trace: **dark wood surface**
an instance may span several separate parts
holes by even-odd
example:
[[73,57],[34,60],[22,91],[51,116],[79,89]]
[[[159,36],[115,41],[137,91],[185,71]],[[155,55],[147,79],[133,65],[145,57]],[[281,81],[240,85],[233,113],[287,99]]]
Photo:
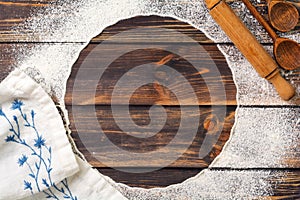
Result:
[[[197,57],[193,57],[187,60],[179,56],[163,50],[153,48],[144,50],[138,50],[127,53],[111,63],[102,76],[101,80],[95,94],[94,99],[90,99],[88,95],[93,90],[91,82],[98,78],[93,76],[99,66],[103,63],[107,62],[105,59],[107,55],[113,54],[118,49],[113,49],[105,48],[105,50],[101,50],[104,59],[100,60],[100,57],[92,58],[86,55],[92,51],[98,53],[97,49],[93,50],[98,44],[90,44],[82,52],[78,60],[74,65],[67,88],[71,88],[66,95],[65,102],[69,105],[73,103],[80,105],[87,105],[92,103],[105,105],[111,103],[111,94],[117,81],[128,71],[134,67],[145,64],[151,63],[158,63],[166,57],[170,58],[166,65],[176,70],[187,79],[189,83],[193,88],[198,98],[198,102],[194,102],[192,97],[188,93],[184,97],[184,105],[211,105],[211,101],[207,85],[216,90],[223,90],[218,82],[221,81],[225,88],[227,100],[226,102],[219,96],[214,97],[214,103],[220,105],[236,105],[236,88],[232,78],[232,74],[222,54],[218,49],[216,45],[205,45],[201,54],[201,58]],[[150,84],[138,89],[130,98],[130,105],[151,105],[155,104],[164,105],[179,105],[175,95],[167,92],[159,93],[159,89]],[[173,78],[175,75],[167,73],[157,64],[157,68],[152,77],[159,86],[162,83],[172,86],[168,89],[181,88],[182,82]],[[82,68],[82,62],[88,60],[98,64],[85,67],[85,72],[78,74],[79,68]],[[200,60],[203,67],[202,71],[198,72],[190,63],[196,60]],[[117,104],[127,104],[123,100],[127,97],[122,95],[113,98]],[[222,76],[216,76],[214,72],[210,72],[212,65],[216,65]],[[77,87],[73,89],[80,91],[79,96],[72,94],[73,85],[75,80],[77,81]],[[129,86],[123,86],[124,93],[129,92],[133,89]],[[117,46],[121,49],[127,49],[127,44]],[[134,72],[131,76],[133,82],[136,78]],[[201,72],[206,74],[205,80],[201,75]],[[139,20],[145,21],[149,18],[144,17]],[[180,43],[178,46],[179,52],[181,48]],[[206,57],[207,51],[210,58]],[[123,26],[122,23],[115,26]],[[185,92],[183,88],[180,92]],[[167,47],[167,44],[159,47],[163,46]]]
[[[229,137],[230,131],[234,122],[234,116],[235,106],[227,107],[226,119],[217,119],[218,123],[212,122],[208,128],[206,122],[212,114],[212,108],[200,106],[199,118],[200,117],[199,125],[190,122],[184,130],[183,137],[193,130],[194,126],[198,127],[198,131],[190,146],[180,158],[169,166],[171,167],[200,168],[207,167],[220,152],[223,146]],[[110,106],[96,106],[96,115],[103,131],[108,138],[117,146],[130,152],[137,152],[141,153],[145,152],[154,151],[167,145],[175,136],[179,127],[181,114],[181,110],[179,106],[164,107],[168,115],[166,123],[162,130],[154,136],[144,139],[133,138],[135,129],[132,129],[132,136],[124,133],[117,125],[112,115]],[[68,106],[70,117],[72,134],[79,149],[86,157],[89,162],[96,167],[104,167],[104,165],[95,158],[99,154],[109,154],[113,149],[105,143],[96,146],[94,141],[98,136],[99,129],[97,124],[91,123],[92,119],[88,111],[87,106],[80,106],[76,108]],[[144,167],[160,167],[160,159],[150,163],[146,160],[143,160],[143,155],[135,160],[130,160],[126,154],[120,154],[119,160],[111,164],[110,167],[133,167],[137,162]],[[212,150],[209,155],[200,160],[199,156],[199,151],[204,139],[207,134],[213,135],[215,131],[219,130],[222,125],[222,132],[217,143],[211,146]],[[149,123],[149,106],[134,106],[130,109],[132,119],[136,124],[141,125]],[[83,143],[92,147],[92,156],[82,143],[79,134],[90,134],[93,136],[87,141]],[[77,121],[75,124],[72,111],[76,109]],[[180,141],[176,143],[179,149],[186,144]],[[120,123],[124,124],[128,123],[128,118],[122,118]],[[153,118],[163,121],[163,117],[155,115]],[[119,106],[118,109],[123,110],[127,109],[127,106]],[[187,116],[192,117],[189,112],[183,114]],[[190,106],[191,109],[196,109],[199,107],[194,106]],[[218,114],[218,108],[214,108],[214,112]],[[99,140],[105,140],[102,136]],[[164,154],[172,153],[167,151]],[[207,133],[207,129],[212,130]],[[125,127],[126,130],[131,127]]]
[[[188,61],[179,55],[162,50],[162,46],[167,47],[171,44],[157,44],[158,48],[142,49],[131,51],[121,56],[112,62],[103,74],[100,80],[95,74],[101,64],[106,62],[107,57],[120,49],[126,50],[131,44],[137,41],[148,43],[137,39],[144,36],[135,35],[131,38],[123,38],[116,44],[108,38],[121,31],[139,27],[164,27],[177,26],[182,27],[182,23],[170,18],[163,18],[155,16],[149,17],[138,17],[120,22],[113,26],[107,28],[104,33],[94,39],[81,53],[73,68],[67,84],[67,93],[65,99],[70,116],[72,133],[75,143],[90,163],[101,171],[105,164],[101,163],[101,156],[110,154],[113,150],[103,142],[103,145],[95,142],[99,131],[98,125],[91,121],[93,117],[89,115],[90,107],[95,103],[96,115],[105,135],[100,141],[105,141],[106,137],[118,147],[127,151],[120,153],[118,160],[109,163],[109,167],[135,167],[137,164],[142,167],[162,167],[162,160],[158,158],[150,162],[144,159],[142,153],[156,150],[165,147],[176,135],[182,114],[193,118],[193,113],[181,113],[182,106],[188,106],[194,109],[200,108],[200,120],[198,124],[189,124],[190,129],[184,130],[183,136],[191,132],[195,125],[198,130],[195,138],[182,156],[167,167],[155,172],[149,173],[144,178],[148,185],[139,185],[148,188],[153,187],[154,182],[165,182],[165,176],[158,176],[161,170],[166,170],[176,176],[176,168],[181,173],[188,169],[195,169],[199,172],[206,167],[218,156],[229,137],[234,121],[234,114],[236,107],[236,89],[231,72],[222,53],[218,50],[217,46],[209,41],[201,32],[186,24],[184,26],[186,33],[202,44],[211,43],[203,46],[203,50],[198,57],[193,57]],[[129,99],[131,119],[138,125],[147,125],[149,121],[149,108],[153,105],[163,105],[167,113],[167,119],[166,124],[161,131],[152,137],[144,139],[138,139],[129,135],[121,130],[115,122],[111,112],[111,106],[112,92],[117,81],[132,68],[149,63],[155,63],[158,67],[153,75],[154,83],[145,85],[135,90],[132,96],[120,96],[114,97],[114,106],[119,105],[118,109],[124,111],[128,109],[126,99]],[[206,157],[198,158],[201,145],[206,136],[213,133],[208,133],[207,120],[212,114],[212,105],[227,109],[226,117],[212,122],[210,129],[218,130],[217,126],[223,129],[218,141]],[[175,69],[186,78],[196,93],[198,101],[194,101],[189,94],[181,95],[184,99],[184,104],[178,102],[177,95],[172,92],[174,88],[182,88],[182,83],[176,79],[172,79],[171,74],[166,73],[159,68],[164,64]],[[227,98],[224,100],[217,95],[213,105],[207,84],[216,91],[222,88],[217,88],[220,81],[224,84]],[[108,41],[112,44],[101,51],[102,57],[97,56],[101,53],[97,51],[97,45],[101,44],[102,40]],[[202,72],[197,72],[190,62],[200,59],[203,67]],[[210,72],[212,65],[216,65],[222,76],[216,76]],[[99,80],[95,94],[91,96],[87,94],[93,93],[92,83],[95,79]],[[140,157],[133,159],[128,156],[131,151],[141,153]],[[131,177],[126,173],[113,169],[109,169],[118,173],[118,177]],[[93,135],[83,144],[82,139],[84,134]],[[122,87],[122,92],[129,92],[133,89],[129,86]],[[180,52],[182,45],[190,45],[185,41],[177,45]],[[130,118],[122,118],[122,124],[129,123]],[[171,88],[162,87],[162,83],[171,83]],[[183,142],[176,142],[178,149],[186,144]],[[137,75],[130,73],[130,78],[134,82]],[[209,76],[204,81],[200,73],[205,73]],[[77,122],[72,118],[74,108],[76,112]],[[78,71],[83,69],[84,62],[89,63],[84,71]],[[129,179],[129,185],[138,183],[134,180]],[[154,118],[163,121],[163,116],[154,116]],[[161,152],[166,155],[173,153],[168,150]],[[210,58],[206,56],[207,51],[214,63],[210,63]],[[88,56],[92,52],[97,52],[95,56]],[[142,178],[143,174],[131,175]],[[170,180],[169,185],[178,181]],[[184,88],[178,92],[185,93]],[[160,37],[165,33],[157,33]],[[77,87],[73,85],[76,79]],[[125,180],[114,179],[121,182]],[[218,109],[213,111],[218,114]],[[172,170],[168,170],[171,166]]]
[[[188,168],[177,170],[179,169],[170,168],[164,169],[150,173],[145,173],[141,175],[137,174],[137,175],[131,178],[131,174],[122,173],[113,171],[109,168],[102,168],[98,171],[114,179],[134,187],[143,187],[148,188],[157,187],[157,184],[152,184],[155,183],[155,177],[162,177],[160,183],[160,187],[165,187],[173,183],[179,183],[187,179],[196,175],[202,169],[192,169]],[[268,179],[269,182],[274,184],[273,187],[274,187],[272,196],[263,196],[263,198],[278,199],[287,200],[300,198],[299,190],[300,178],[300,170],[278,170],[274,169],[270,170],[264,169],[258,169],[261,170],[267,171],[271,174]],[[237,172],[246,172],[252,170],[238,170]],[[212,169],[214,171],[227,170],[225,169]],[[130,175],[131,180],[127,180]],[[257,199],[262,198],[258,197]]]
[[[138,17],[120,22],[113,26],[108,28],[101,34],[92,40],[89,46],[83,50],[78,60],[73,67],[71,76],[68,82],[65,101],[70,114],[72,135],[79,149],[86,157],[89,162],[102,173],[109,176],[115,180],[132,186],[149,188],[158,187],[164,187],[175,183],[179,183],[195,175],[208,166],[220,152],[223,146],[228,139],[234,120],[234,112],[236,108],[236,90],[231,73],[224,57],[218,50],[217,46],[202,33],[198,30],[187,24],[171,18],[164,18],[155,16]],[[134,175],[110,168],[101,163],[90,154],[80,140],[79,134],[85,129],[76,130],[72,113],[72,106],[79,108],[82,127],[87,126],[92,130],[87,134],[97,134],[97,126],[89,123],[90,119],[85,114],[85,108],[93,105],[95,100],[98,120],[103,125],[105,134],[118,146],[127,150],[141,152],[151,150],[165,146],[176,133],[176,125],[180,119],[180,106],[174,94],[158,84],[150,84],[138,89],[130,99],[130,111],[134,122],[141,125],[149,123],[149,117],[148,113],[150,105],[162,105],[167,109],[169,123],[156,137],[146,141],[136,140],[121,132],[115,124],[110,112],[111,87],[113,82],[117,80],[124,71],[128,70],[131,66],[149,62],[158,63],[168,56],[172,57],[165,64],[173,67],[186,74],[198,97],[198,101],[192,101],[187,98],[185,106],[194,106],[203,111],[199,113],[200,118],[197,135],[189,148],[180,158],[169,166],[154,172]],[[85,99],[85,93],[92,89],[88,87],[82,91],[82,96],[72,96],[73,85],[76,75],[81,63],[95,46],[104,40],[109,41],[109,37],[123,31],[138,27],[156,27],[173,29],[181,32],[189,36],[204,46],[222,73],[222,77],[211,77],[210,81],[222,80],[225,85],[227,101],[217,101],[218,106],[227,106],[226,118],[215,124],[211,123],[207,124],[205,120],[212,112],[211,103],[203,81],[200,76],[189,76],[193,71],[193,67],[178,55],[155,49],[144,51],[139,51],[123,56],[122,59],[116,60],[107,72],[97,90],[94,99]],[[48,41],[41,41],[36,37],[27,38],[32,32],[16,32],[11,27],[23,22],[30,17],[31,10],[37,7],[55,6],[55,0],[43,0],[11,1],[0,1],[0,79],[3,80],[11,70],[11,66],[16,63],[16,56],[13,50],[17,45],[25,45],[28,49],[35,43],[44,43]],[[285,199],[300,198],[300,172],[296,164],[294,169],[284,169],[287,173],[285,177],[280,180],[271,180],[274,184],[274,199]],[[210,126],[219,126],[224,125],[222,133],[217,144],[206,158],[201,159],[197,157],[201,143]],[[125,155],[121,155],[120,161],[116,163],[114,167],[121,167],[130,165]],[[93,146],[93,141],[89,141],[95,152],[108,152],[111,150],[103,146]],[[168,78],[163,72],[158,71],[157,83]],[[121,109],[126,109],[126,105],[121,98],[116,102]],[[83,85],[90,79],[86,78],[78,82]],[[261,8],[265,8],[265,2],[255,5]],[[298,154],[290,160],[300,159]],[[256,169],[276,171],[282,169],[269,169]],[[158,160],[152,167],[160,166]],[[127,48],[125,41],[120,48]],[[108,53],[115,49],[107,49]],[[93,65],[89,70],[93,73]],[[83,41],[70,41],[76,43]],[[183,44],[188,45],[185,40]],[[178,87],[181,83],[176,83]]]

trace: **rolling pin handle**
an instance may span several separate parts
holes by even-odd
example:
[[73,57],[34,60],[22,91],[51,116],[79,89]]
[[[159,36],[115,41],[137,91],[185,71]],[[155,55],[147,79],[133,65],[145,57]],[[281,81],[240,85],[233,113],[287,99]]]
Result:
[[276,89],[278,93],[281,97],[283,100],[287,101],[291,99],[295,94],[295,90],[292,86],[292,85],[287,82],[280,74],[278,69],[274,70],[269,76],[266,77],[267,80],[272,83],[272,84]]

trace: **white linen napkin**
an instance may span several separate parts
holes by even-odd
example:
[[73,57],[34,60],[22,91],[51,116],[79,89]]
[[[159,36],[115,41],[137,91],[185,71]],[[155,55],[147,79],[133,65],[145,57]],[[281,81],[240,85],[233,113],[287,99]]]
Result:
[[32,196],[34,194],[45,190],[50,187],[55,187],[56,184],[78,172],[79,168],[66,134],[62,119],[52,100],[42,88],[35,82],[21,71],[16,69],[0,84],[0,199],[19,199]]
[[[127,200],[121,193],[108,183],[102,175],[98,171],[94,169],[87,163],[83,161],[78,157],[76,158],[80,168],[80,171],[74,175],[64,180],[59,184],[55,187],[52,187],[29,198],[22,199],[24,200],[29,200],[57,199],[80,200]],[[68,186],[68,188],[65,187],[66,183]],[[65,190],[62,192],[60,191]]]

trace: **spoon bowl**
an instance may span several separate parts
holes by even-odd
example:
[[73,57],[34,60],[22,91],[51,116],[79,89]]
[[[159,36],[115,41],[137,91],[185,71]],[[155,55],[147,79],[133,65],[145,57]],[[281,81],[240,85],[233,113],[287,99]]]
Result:
[[295,41],[285,38],[277,38],[274,45],[274,54],[276,58],[276,60],[281,67],[288,70],[293,70],[299,67],[300,67],[300,45]]
[[251,3],[249,0],[242,0],[246,6],[253,15],[260,23],[266,30],[272,39],[274,43],[274,55],[277,62],[281,67],[287,70],[294,70],[300,67],[299,61],[300,57],[300,48],[298,43],[290,39],[284,38],[279,37],[269,24],[264,18],[256,9]]
[[295,28],[298,23],[299,17],[299,13],[296,7],[291,3],[286,1],[278,0],[269,0],[268,3],[268,10],[269,20],[272,26],[276,29],[282,32],[286,32],[291,30]]

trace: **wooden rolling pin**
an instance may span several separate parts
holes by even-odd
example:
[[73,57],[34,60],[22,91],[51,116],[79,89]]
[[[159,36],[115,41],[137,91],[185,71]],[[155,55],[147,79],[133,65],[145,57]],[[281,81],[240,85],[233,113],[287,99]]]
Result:
[[235,14],[233,10],[222,0],[206,0],[206,3],[211,15],[231,40],[242,53],[245,57],[252,65],[256,70],[260,76],[266,79],[273,84],[282,99],[287,100],[291,99],[295,94],[295,89],[280,75],[279,70],[276,63],[252,34],[243,23]]

